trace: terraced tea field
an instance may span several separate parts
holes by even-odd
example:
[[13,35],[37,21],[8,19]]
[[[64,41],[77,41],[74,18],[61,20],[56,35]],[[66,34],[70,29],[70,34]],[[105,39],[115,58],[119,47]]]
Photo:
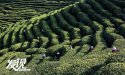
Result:
[[[53,11],[49,12],[48,14],[44,14],[40,16],[34,17],[28,20],[22,20],[12,24],[8,25],[8,27],[5,31],[0,34],[0,75],[35,75],[124,75],[125,73],[125,10],[124,12],[125,6],[125,1],[123,0],[83,0],[85,1],[80,1],[60,9]],[[7,62],[10,59],[16,59],[18,58],[27,58],[27,63],[25,66],[31,69],[31,71],[25,72],[16,72],[12,70],[6,70]],[[117,51],[113,52],[111,47],[116,47]],[[93,46],[93,50],[89,51],[89,46]],[[42,54],[46,54],[47,58],[46,56],[43,60],[42,58]],[[59,56],[56,55],[60,52]]]
[[34,16],[38,16],[44,13],[47,13],[53,10],[61,8],[67,5],[72,4],[77,1],[75,0],[69,0],[65,1],[61,0],[60,1],[56,0],[10,0],[12,1],[8,0],[1,0],[0,3],[0,32],[5,31],[8,26],[8,24],[17,22],[18,21],[24,19],[29,19]]

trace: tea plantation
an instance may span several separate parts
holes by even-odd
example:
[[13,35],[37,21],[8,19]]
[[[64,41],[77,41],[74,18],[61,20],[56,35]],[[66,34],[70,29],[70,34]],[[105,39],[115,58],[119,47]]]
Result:
[[[81,0],[83,1],[76,2],[67,6],[63,7],[65,8],[58,9],[42,15],[34,17],[30,19],[23,19],[15,23],[11,23],[7,25],[7,29],[1,33],[0,34],[0,75],[125,75],[125,0]],[[12,69],[10,70],[6,69],[7,64],[8,60],[14,59],[18,59],[16,58],[26,58],[27,60],[27,64],[25,64],[26,67],[31,69],[31,71],[21,72],[16,72]],[[113,52],[111,47],[116,47],[117,51]],[[43,60],[42,58],[42,54],[45,54],[46,56]],[[93,50],[89,51],[90,46],[93,46]],[[58,57],[57,53],[60,53]],[[21,1],[23,0],[18,0]]]
[[72,4],[78,0],[65,0],[67,1],[59,0],[0,0],[0,32],[1,32],[5,31],[8,26],[8,24],[17,22],[18,21],[24,19],[29,19],[34,16],[40,16],[41,14],[50,12],[50,11],[64,7],[64,6]]

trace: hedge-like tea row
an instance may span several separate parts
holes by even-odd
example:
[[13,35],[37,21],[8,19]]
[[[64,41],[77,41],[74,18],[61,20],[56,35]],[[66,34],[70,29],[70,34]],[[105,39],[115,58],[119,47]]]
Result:
[[[96,75],[101,75],[99,74],[105,75],[108,73],[110,75],[117,74],[119,74],[123,75],[125,73],[125,69],[122,67],[125,66],[125,64],[123,63],[110,63],[105,66],[101,67],[102,68],[98,71],[97,71]],[[117,69],[119,70],[116,70]],[[102,73],[103,73],[104,74],[102,74]]]
[[94,9],[96,11],[102,15],[106,17],[111,17],[112,15],[113,14],[109,12],[102,7],[101,4],[100,4],[95,0],[86,0],[86,3],[90,4]]
[[14,31],[12,35],[11,41],[11,45],[16,44],[18,41],[19,40],[18,37],[17,37],[19,32],[22,27],[23,26],[18,26],[20,27],[17,27]]
[[[69,10],[64,10],[63,9],[62,14],[69,24],[70,24],[75,27],[79,27],[78,24],[77,20],[76,20],[75,16],[71,15],[68,11]],[[67,16],[68,16],[68,17],[67,18]]]
[[[67,8],[61,10],[61,12],[59,12],[50,16],[50,17],[44,20],[40,19],[38,21],[30,22],[33,24],[27,23],[20,23],[18,24],[23,24],[25,25],[18,30],[20,30],[19,33],[21,35],[16,35],[19,36],[19,40],[16,36],[13,36],[17,34],[13,33],[12,35],[12,44],[14,44],[18,42],[30,41],[30,42],[34,39],[38,39],[38,41],[41,36],[41,38],[45,38],[49,37],[48,40],[50,41],[46,42],[46,48],[49,44],[50,46],[53,45],[57,44],[61,41],[62,42],[67,39],[64,38],[67,38],[69,40],[70,37],[70,40],[77,39],[81,38],[81,37],[86,35],[93,34],[93,31],[90,31],[93,30],[94,30],[94,32],[98,31],[102,31],[104,25],[104,30],[108,25],[108,27],[112,27],[116,26],[114,25],[116,21],[114,21],[114,17],[111,21],[112,17],[109,19],[105,18],[99,14],[94,10],[96,8],[100,9],[101,12],[101,9],[104,9],[98,2],[89,0],[85,2],[89,4],[81,3],[77,3],[74,5]],[[91,6],[91,5],[95,5],[93,4],[99,4],[93,9]],[[9,43],[8,45],[5,41],[5,43],[9,48],[9,44],[11,45],[11,43]],[[40,46],[44,43],[39,43],[39,47]],[[92,28],[90,29],[87,26],[89,26]],[[72,20],[69,19],[72,18]],[[91,21],[94,20],[96,21]],[[57,26],[56,28],[54,27]],[[62,31],[59,30],[61,29]],[[6,36],[7,37],[8,33]],[[83,24],[85,23],[85,25]],[[58,26],[58,30],[57,28]],[[68,16],[70,17],[67,17]],[[77,28],[74,28],[75,27]],[[63,40],[60,40],[61,39]]]
[[33,25],[31,24],[29,25],[28,26],[25,31],[25,34],[28,41],[30,41],[36,37],[34,36],[32,31]]
[[125,20],[125,16],[124,18],[125,15],[121,12],[122,9],[111,2],[107,0],[104,0],[103,2],[100,0],[96,0],[99,2],[107,9],[110,11],[116,16],[124,20]]
[[60,40],[64,41],[65,40],[69,40],[70,39],[69,34],[67,31],[65,31],[58,26],[57,21],[53,15],[49,17],[50,19],[50,26],[54,32],[60,36]]
[[94,36],[93,43],[95,47],[94,50],[101,50],[107,47],[107,46],[106,42],[103,37],[103,32],[101,31],[97,31],[95,35]]
[[29,54],[42,54],[46,53],[46,49],[42,48],[28,48],[27,50],[26,48],[26,53]]
[[125,7],[124,4],[125,6],[125,1],[123,0],[118,1],[112,0],[110,0],[110,1],[119,6],[122,8],[125,8]]
[[[49,1],[51,0],[45,0],[47,1],[41,0],[42,1],[38,0],[37,1],[31,0],[26,1],[24,0],[18,0],[20,1],[16,0],[12,0],[12,1],[7,0],[3,1],[5,0],[1,0],[0,7],[1,7],[0,10],[1,10],[0,15],[0,24],[1,22],[0,27],[0,29],[2,32],[6,30],[9,26],[9,24],[17,22],[20,20],[25,19],[29,19],[33,17],[34,16],[38,16],[44,13],[48,13],[49,12],[63,7],[70,4],[71,3],[73,3],[77,1],[75,0],[76,1],[72,0],[60,1],[55,0]],[[1,27],[2,25],[2,29]]]
[[119,33],[125,37],[125,24],[123,24],[118,27]]
[[41,30],[44,34],[45,35],[51,38],[57,38],[58,36],[52,32],[52,31],[46,21],[42,20],[39,25],[41,28]]
[[[124,36],[125,38],[124,31],[125,31],[124,24],[124,17],[121,6],[115,4],[110,0],[87,0],[85,1],[76,3],[61,9],[53,11],[47,14],[44,14],[38,17],[35,17],[29,20],[24,20],[20,21],[13,25],[9,26],[9,28],[5,30],[7,31],[1,33],[0,36],[0,65],[1,69],[0,70],[2,72],[1,70],[5,70],[6,63],[8,59],[25,58],[27,58],[27,62],[26,66],[31,69],[31,71],[25,74],[31,74],[31,75],[35,74],[42,75],[49,75],[47,74],[53,75],[57,74],[58,75],[62,74],[63,75],[73,74],[76,75],[95,75],[106,74],[105,71],[108,71],[108,73],[113,74],[112,72],[116,71],[121,72],[116,69],[117,65],[116,62],[120,63],[124,61],[124,56],[123,56],[125,52],[125,41]],[[116,47],[116,51],[112,52],[112,47]],[[46,54],[45,58],[42,58],[42,54]],[[112,65],[113,62],[116,66]],[[113,71],[109,71],[110,68]],[[120,69],[125,70],[120,67]],[[12,71],[7,71],[8,73]],[[122,55],[118,56],[117,54]],[[108,4],[106,7],[106,3]],[[110,66],[111,63],[111,68]]]

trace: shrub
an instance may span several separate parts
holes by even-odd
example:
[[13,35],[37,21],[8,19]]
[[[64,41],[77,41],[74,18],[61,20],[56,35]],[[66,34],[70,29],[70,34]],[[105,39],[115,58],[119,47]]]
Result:
[[[88,44],[91,44],[91,41],[92,39],[91,39],[91,35],[84,36],[83,38],[80,39],[75,39],[71,41],[71,44],[73,47],[76,50],[78,51],[83,49],[84,50],[87,51],[89,48],[88,48]],[[84,47],[86,48],[84,49]],[[77,47],[78,47],[78,48]],[[86,47],[87,47],[87,48]],[[88,48],[88,49],[87,49]]]
[[81,37],[80,33],[80,29],[78,28],[73,28],[71,32],[70,31],[71,34],[70,35],[71,39],[77,39]]
[[[103,25],[105,27],[108,25],[103,21],[104,17],[103,17],[99,14],[98,14],[92,9],[90,5],[86,4],[80,4],[80,6],[82,9],[82,10],[86,12],[91,19],[97,21]],[[90,24],[91,24],[91,23],[90,22]]]
[[96,21],[93,21],[92,28],[94,31],[102,31],[103,29],[103,25],[102,25]]
[[[87,4],[83,3],[80,3],[79,5],[81,9],[85,12],[89,11],[91,8],[91,6]],[[89,13],[88,12],[88,14],[89,14]]]
[[19,35],[19,40],[18,38],[19,42],[24,42],[25,40],[25,39],[24,35]]
[[9,48],[11,51],[19,51],[22,45],[22,43],[18,43],[13,45]]
[[91,5],[92,5],[92,6],[96,11],[104,16],[111,17],[112,15],[112,14],[103,8],[97,1],[93,0],[86,0],[87,3]]
[[58,52],[60,52],[61,55],[63,55],[67,52],[66,48],[62,45],[53,45],[55,46],[51,46],[51,47],[47,49],[47,53],[49,56],[53,56]]
[[81,11],[78,5],[75,5],[71,8],[70,8],[69,12],[74,15],[76,16],[78,13],[78,12],[82,12]]
[[103,32],[101,31],[97,31],[95,35],[94,36],[92,41],[94,46],[95,46],[97,47],[93,49],[97,50],[96,49],[98,50],[103,49],[107,47],[106,43],[103,37]]
[[121,12],[120,12],[115,15],[123,20],[125,20],[125,14],[124,14]]
[[[54,74],[58,74],[56,72],[58,71],[52,68],[55,68],[59,66],[59,63],[57,62],[45,62],[47,63],[42,63],[37,66],[36,69],[39,73],[39,74],[44,75],[45,74],[49,75]],[[51,66],[51,67],[50,68],[50,66]]]
[[106,47],[107,49],[107,46],[105,42],[98,42],[95,46],[94,50],[92,51],[100,51],[105,49]]
[[60,13],[56,13],[58,14],[55,14],[55,16],[57,20],[59,26],[65,30],[70,31],[74,28],[68,24]]
[[17,42],[17,36],[14,32],[11,39],[11,45],[18,43]]
[[114,36],[112,35],[110,34],[112,33],[107,33],[109,32],[105,33],[104,34],[103,36],[106,42],[108,47],[112,47],[112,45],[115,40]]
[[109,27],[114,27],[115,25],[111,23],[109,19],[103,19],[103,22]]
[[[61,38],[64,38],[64,40],[69,40],[71,38],[69,37],[70,36],[69,33],[65,31],[62,32],[64,34],[61,36]],[[63,39],[62,40],[63,40]]]
[[66,40],[60,44],[67,45],[71,44],[70,41],[70,40]]
[[54,32],[60,36],[60,40],[64,40],[63,41],[67,39],[69,39],[69,35],[68,32],[65,31],[60,28],[57,24],[57,22],[54,16],[50,16],[50,24]]
[[117,6],[111,2],[107,0],[104,0],[103,2],[100,0],[96,0],[99,1],[101,4],[102,2],[102,5],[110,11],[116,16],[122,18],[124,21],[125,19],[124,15],[121,11],[121,8]]
[[119,26],[118,29],[119,33],[122,34],[125,38],[125,24],[123,24]]
[[96,19],[95,15],[97,15],[95,11],[93,11],[90,5],[83,3],[85,4],[80,4],[81,9],[86,13],[87,13],[90,18],[92,19]]
[[30,43],[26,41],[27,42],[23,42],[21,47],[20,50],[20,51],[24,52],[28,47],[29,49],[29,45]]
[[46,53],[47,52],[45,48],[38,48],[37,53],[42,54],[42,53]]
[[40,47],[44,47],[42,48],[46,47],[49,42],[49,39],[46,37],[40,37],[39,40],[40,38],[39,43],[40,41]]
[[125,40],[123,39],[116,39],[113,44],[113,47],[114,45],[117,49],[122,50],[123,50],[124,47],[125,49]]
[[92,42],[91,39],[92,41],[91,37],[93,36],[89,35],[86,35],[88,36],[85,36],[81,39],[80,44],[82,45],[86,44],[90,44]]
[[55,14],[56,19],[58,19],[58,23],[61,28],[70,32],[70,35],[71,39],[78,38],[79,38],[80,34],[80,29],[76,28],[73,27],[68,24],[64,19],[60,13],[56,13],[58,14]]
[[8,32],[5,36],[3,40],[3,44],[4,48],[6,48],[10,46],[10,39],[12,32]]
[[115,33],[116,32],[115,28],[112,28],[108,27],[107,29],[106,27],[106,32],[109,33]]
[[103,0],[103,2],[100,0],[96,0],[99,2],[106,8],[112,12],[113,13],[117,13],[121,11],[121,8],[118,7],[111,2],[107,0]]
[[115,40],[118,39],[124,39],[124,37],[120,35],[115,33],[111,33],[111,34]]
[[[112,47],[112,46],[115,41],[115,40],[120,39],[125,39],[123,37],[117,34],[113,33],[105,32],[104,35],[103,35],[106,42],[108,46],[108,47]],[[115,46],[115,45],[114,44],[114,46]]]
[[50,42],[50,46],[54,45],[59,44],[59,40],[57,38],[53,38],[49,40]]
[[18,41],[20,42],[24,42],[25,41],[25,37],[23,33],[24,32],[24,28],[21,28],[21,29],[18,35]]
[[123,0],[117,1],[113,0],[109,0],[118,6],[123,7],[121,8],[125,8],[125,7],[124,4],[125,6],[125,1]]
[[84,73],[84,66],[79,63],[80,64],[76,63],[78,64],[75,63],[73,64],[71,64],[73,65],[68,68],[67,69],[64,73],[65,74],[67,74],[78,75],[82,74],[83,71]]
[[97,72],[95,75],[101,75],[99,74],[104,75],[124,75],[125,73],[125,69],[124,68],[125,64],[123,63],[109,63],[111,64],[107,64],[106,66],[100,67],[102,68],[98,71]]
[[91,19],[87,16],[88,15],[82,12],[79,12],[77,15],[77,19],[81,22],[86,23],[84,24],[90,25],[92,23]]
[[3,39],[5,34],[1,34],[0,37],[0,49],[4,48],[3,47]]
[[30,48],[33,48],[36,47],[34,48],[38,47],[39,40],[35,39],[33,39],[30,45]]
[[8,48],[0,50],[0,56],[4,55],[5,54],[8,52]]
[[83,23],[79,23],[79,27],[81,31],[81,33],[83,36],[92,34],[93,32],[93,31],[89,26],[85,26]]
[[13,33],[11,39],[11,45],[16,44],[18,41],[17,37],[19,32],[21,28],[21,26],[20,26],[16,28]]
[[38,28],[38,24],[34,24],[36,25],[33,25],[33,35],[34,33],[35,37],[39,37],[44,35],[41,33],[39,26]]
[[87,53],[90,46],[87,44],[85,44],[81,46],[79,47],[81,48],[77,49],[77,55],[83,56],[84,55]]
[[[88,15],[81,11],[79,7],[77,5],[73,7],[71,11],[73,11],[70,13],[74,13],[74,14],[79,22],[82,22],[89,25],[93,22],[91,20],[88,16]],[[75,21],[74,19],[73,21]]]
[[120,62],[124,63],[125,61],[125,55],[120,53],[121,54],[112,55],[107,59],[105,63],[107,64],[110,63],[116,62]]
[[15,28],[13,27],[9,30],[10,31],[5,34],[7,35],[4,35],[3,42],[3,46],[5,47],[9,47],[11,42],[10,39],[11,41],[12,34]]
[[42,20],[39,25],[42,31],[43,30],[42,32],[45,34],[43,35],[45,35],[52,38],[52,37],[57,38],[57,35],[53,33],[47,22],[44,20]]
[[103,32],[101,31],[97,31],[95,35],[94,34],[94,38],[93,42],[96,43],[101,42],[105,42],[103,38]]
[[72,46],[75,47],[73,46],[77,46],[81,45],[80,40],[81,39],[75,39],[71,41]]
[[31,23],[27,28],[26,32],[26,36],[28,41],[31,41],[35,38],[32,32],[33,25]]
[[27,48],[25,52],[28,54],[41,54],[46,53],[46,49],[42,48],[28,48],[28,50]]
[[58,26],[56,19],[52,14],[49,18],[49,24],[51,28],[52,28],[55,33],[60,34],[62,29]]
[[[80,46],[76,46],[71,48],[72,45],[70,44],[68,45],[64,45],[65,49],[66,47],[67,53],[65,53],[65,55],[61,57],[61,59],[59,60],[65,61],[69,61],[69,59],[72,60],[77,52],[77,50],[78,50]],[[76,58],[77,58],[77,57],[76,56]]]
[[62,29],[58,26],[56,18],[52,15],[49,17],[49,22],[51,27],[55,33],[60,34]]
[[74,16],[71,15],[68,11],[64,10],[63,12],[62,10],[62,14],[69,24],[75,27],[79,27],[76,25],[78,24]]
[[114,17],[111,17],[110,19],[112,23],[113,23],[118,27],[125,22],[122,20],[122,19]]

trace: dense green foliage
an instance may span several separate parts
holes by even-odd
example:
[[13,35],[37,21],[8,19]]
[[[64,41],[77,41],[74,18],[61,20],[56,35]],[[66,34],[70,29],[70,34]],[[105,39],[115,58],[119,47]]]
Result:
[[63,7],[73,3],[77,1],[78,0],[0,0],[0,33],[6,30],[6,29],[9,25],[10,23],[14,23],[20,20],[25,19],[30,19],[32,17],[36,16],[40,16],[42,14],[47,13],[54,10],[59,9]]
[[[7,25],[8,28],[0,34],[0,75],[55,75],[125,75],[125,20],[125,15],[123,10],[125,6],[125,1],[123,0],[82,0],[80,1],[60,9],[53,11],[49,12],[48,14],[44,14],[40,16],[34,17],[28,20],[22,20],[8,26]],[[12,70],[7,70],[6,68],[7,62],[7,60],[11,59],[15,59],[18,58],[27,58],[27,63],[28,64],[24,65],[32,70],[28,72],[15,72]],[[114,47],[118,48],[116,52],[112,52],[112,47]],[[42,59],[42,54],[46,54],[47,56],[46,58]],[[93,50],[89,51],[90,46],[94,46]],[[59,51],[60,55],[59,58],[55,56]]]

